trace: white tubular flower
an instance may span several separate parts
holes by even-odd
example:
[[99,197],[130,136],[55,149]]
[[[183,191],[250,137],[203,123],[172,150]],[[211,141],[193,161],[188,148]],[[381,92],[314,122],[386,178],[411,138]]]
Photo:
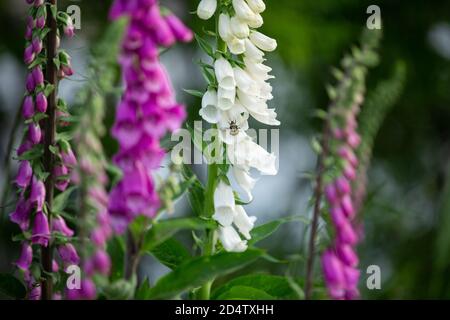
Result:
[[264,52],[257,48],[249,39],[245,39],[245,57],[250,60],[254,61],[258,63],[262,63],[264,60]]
[[197,14],[201,19],[206,20],[210,19],[214,14],[216,12],[217,6],[217,0],[201,0],[198,6],[197,10]]
[[234,220],[235,212],[235,200],[232,188],[227,184],[222,181],[220,181],[215,190],[214,195],[214,204],[215,212],[213,218],[217,221],[223,226],[230,226]]
[[277,48],[277,44],[276,40],[269,37],[257,31],[252,31],[250,34],[250,41],[256,46],[260,49],[264,51],[269,52],[273,51]]
[[226,226],[228,227],[219,227],[218,234],[219,239],[221,242],[225,250],[229,252],[244,252],[247,248],[247,243],[246,241],[241,239],[237,231],[231,226]]
[[250,34],[250,30],[248,25],[247,23],[236,16],[235,16],[230,19],[231,26],[231,30],[234,35],[238,38],[241,39],[248,38]]
[[236,85],[234,77],[234,73],[231,64],[225,58],[221,57],[215,61],[214,67],[215,69],[215,73],[219,86],[225,89],[231,89],[235,88]]
[[244,21],[251,21],[253,17],[255,14],[250,8],[244,0],[233,0],[232,3],[237,17]]
[[246,70],[250,76],[254,79],[259,82],[264,81],[275,78],[269,74],[272,70],[273,69],[261,63],[257,63],[250,60],[244,58],[244,59],[246,66]]
[[247,3],[253,12],[257,13],[261,13],[265,11],[266,7],[266,6],[263,0],[246,0]]
[[234,36],[231,30],[231,21],[229,15],[221,13],[219,17],[218,28],[219,36],[220,34],[221,39],[227,42],[232,40]]
[[241,234],[248,240],[252,239],[251,238],[250,232],[253,228],[256,220],[258,219],[255,216],[249,217],[242,206],[236,206],[236,213],[235,218],[233,222],[238,229]]
[[255,92],[258,90],[258,86],[255,80],[252,79],[248,73],[239,67],[234,67],[233,70],[237,88],[244,92]]
[[245,41],[244,39],[240,39],[234,36],[228,41],[227,40],[227,45],[229,49],[232,54],[239,55],[245,53],[246,50]]
[[202,99],[202,107],[199,112],[200,116],[206,121],[213,124],[218,123],[220,119],[220,116],[219,111],[217,107],[218,101],[217,93],[214,89],[209,89],[204,95]]
[[223,111],[226,111],[232,108],[235,102],[236,98],[236,88],[234,87],[230,89],[223,88],[223,87],[219,85],[218,94],[218,108]]
[[233,175],[237,183],[242,189],[246,194],[248,198],[248,201],[252,201],[253,199],[252,191],[256,183],[256,179],[253,179],[247,171],[236,167],[232,167],[232,169]]
[[249,27],[254,28],[260,28],[263,24],[264,22],[262,16],[259,14],[254,14],[251,20],[248,21],[248,23]]
[[238,98],[240,102],[253,118],[260,122],[268,125],[272,125],[276,126],[280,124],[280,123],[276,118],[277,115],[274,109],[269,109],[265,100],[261,99],[256,96],[250,95],[245,93],[240,90],[237,90],[238,94]]
[[266,175],[277,175],[276,158],[274,154],[270,154],[263,148],[256,143],[249,137],[247,138],[234,145],[228,147],[227,152],[228,158],[233,165],[244,170],[249,170],[250,168],[254,168],[261,172],[261,174]]

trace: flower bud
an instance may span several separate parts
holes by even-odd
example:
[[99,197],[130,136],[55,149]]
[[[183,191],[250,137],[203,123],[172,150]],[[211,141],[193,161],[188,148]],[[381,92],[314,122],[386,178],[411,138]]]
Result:
[[26,96],[24,99],[23,105],[22,108],[22,114],[25,119],[29,119],[33,117],[34,115],[35,110],[34,109],[34,104],[33,97],[31,96]]
[[201,0],[198,6],[197,11],[197,15],[198,15],[200,19],[207,20],[211,18],[214,14],[217,8],[217,0]]
[[267,52],[270,52],[275,50],[277,46],[277,44],[276,40],[269,37],[257,31],[252,31],[250,34],[250,41],[260,49]]
[[26,48],[24,54],[24,62],[27,64],[31,64],[34,60],[35,58],[35,54],[33,46],[31,44],[27,47]]
[[16,184],[20,187],[24,189],[25,188],[30,184],[32,175],[32,169],[29,161],[21,161],[19,167],[18,174],[16,178]]
[[191,30],[185,26],[185,25],[179,18],[172,14],[170,15],[165,17],[165,19],[171,30],[177,39],[178,40],[184,42],[190,42],[193,38],[193,34]]
[[50,236],[50,232],[49,228],[48,219],[46,215],[41,211],[38,211],[35,216],[34,221],[34,223],[32,231],[32,235],[31,239],[33,244],[38,244],[42,246],[47,247],[49,242]]
[[38,112],[45,113],[47,109],[48,103],[47,98],[43,92],[41,92],[37,94],[36,99],[36,109]]

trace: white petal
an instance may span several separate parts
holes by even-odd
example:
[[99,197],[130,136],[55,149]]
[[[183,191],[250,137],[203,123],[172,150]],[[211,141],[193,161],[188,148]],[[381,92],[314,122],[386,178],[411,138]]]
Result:
[[253,17],[255,13],[253,12],[244,0],[233,0],[232,3],[237,17],[238,17],[242,20],[246,21],[250,21]]
[[223,111],[224,111],[228,110],[232,108],[235,102],[236,96],[236,91],[235,87],[234,87],[230,89],[223,88],[222,86],[219,86],[218,93],[218,108]]
[[236,55],[243,54],[246,50],[246,42],[244,39],[240,39],[236,37],[233,36],[230,40],[227,41],[227,44],[229,49],[231,53]]
[[236,16],[235,16],[233,17],[232,17],[230,22],[231,24],[231,28],[232,32],[237,38],[241,39],[248,38],[250,33],[250,30],[248,24],[244,21],[240,19]]
[[252,201],[253,197],[251,192],[255,185],[257,179],[253,179],[247,171],[233,166],[232,169],[233,174],[238,185],[243,189],[246,194],[248,198],[248,201]]
[[266,7],[266,6],[263,0],[246,0],[248,5],[252,10],[253,12],[257,13],[261,13],[265,11]]
[[249,217],[242,206],[236,206],[236,215],[234,220],[234,224],[235,224],[239,231],[247,240],[251,239],[250,231],[253,229],[255,222],[257,219],[255,216]]
[[230,19],[229,15],[221,13],[219,17],[218,29],[220,37],[226,42],[230,41],[233,37],[232,31],[231,30]]
[[215,207],[214,219],[218,221],[221,225],[226,226],[231,225],[234,218],[235,212],[235,201],[233,192],[232,187],[222,181],[220,181],[215,190],[214,195],[214,209]]
[[262,16],[258,13],[259,14],[254,14],[251,20],[247,21],[248,22],[248,26],[255,29],[260,28],[263,24],[264,22]]
[[247,242],[241,239],[238,233],[232,226],[227,226],[229,227],[219,227],[218,234],[219,239],[221,242],[225,250],[229,252],[244,252],[247,248]]
[[210,19],[214,14],[217,8],[217,0],[201,0],[198,6],[197,10],[197,14],[201,19],[206,20]]
[[216,77],[220,87],[227,89],[231,89],[235,87],[235,83],[234,74],[232,67],[228,60],[227,61],[226,59],[222,57],[216,60],[214,65]]
[[264,52],[257,48],[249,39],[245,39],[245,57],[252,60],[253,61],[260,63],[264,61]]
[[252,31],[250,35],[250,41],[256,46],[260,49],[264,51],[270,52],[275,50],[277,46],[277,44],[276,40],[269,37],[257,31]]
[[248,73],[239,67],[237,67],[233,68],[236,84],[239,89],[244,92],[248,92],[249,91],[254,92],[259,89],[256,83],[248,74]]

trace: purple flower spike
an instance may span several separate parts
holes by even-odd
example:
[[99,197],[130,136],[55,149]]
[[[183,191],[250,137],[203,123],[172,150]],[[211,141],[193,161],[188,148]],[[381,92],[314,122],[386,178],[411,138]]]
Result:
[[19,260],[16,263],[17,267],[23,270],[24,271],[28,270],[32,262],[33,251],[29,243],[25,242],[22,244],[22,248],[21,253]]
[[47,247],[49,242],[50,237],[50,233],[48,221],[47,217],[42,211],[38,211],[34,219],[34,223],[32,233],[32,243],[34,244],[38,244],[42,246]]

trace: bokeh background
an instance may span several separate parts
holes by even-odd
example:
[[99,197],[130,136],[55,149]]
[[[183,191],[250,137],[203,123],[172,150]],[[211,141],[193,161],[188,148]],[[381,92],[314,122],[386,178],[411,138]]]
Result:
[[[366,10],[371,3],[380,6],[383,20],[383,38],[380,48],[381,60],[379,66],[369,72],[368,89],[369,95],[378,84],[392,77],[396,65],[403,63],[406,67],[406,76],[401,94],[386,118],[377,137],[368,182],[369,197],[364,209],[365,239],[359,248],[362,269],[361,288],[364,298],[404,299],[409,298],[450,298],[450,2],[445,0],[426,1],[414,0],[406,2],[399,0],[369,1],[360,0],[266,0],[268,8],[264,14],[263,32],[277,39],[279,46],[277,51],[269,55],[269,63],[274,69],[274,99],[272,103],[277,109],[281,120],[279,174],[275,177],[261,177],[255,190],[255,199],[247,211],[257,216],[260,223],[283,216],[310,215],[311,182],[304,175],[314,169],[316,158],[309,141],[320,129],[320,122],[312,116],[317,108],[326,108],[328,101],[325,85],[332,80],[330,70],[358,39],[368,17]],[[21,0],[0,0],[0,135],[1,185],[0,194],[4,194],[8,171],[3,162],[14,120],[24,91],[26,70],[22,61],[27,4]],[[109,25],[107,14],[111,0],[60,0],[60,8],[77,4],[81,9],[81,27],[74,40],[63,44],[72,56],[76,75],[63,84],[60,93],[75,106],[77,91],[88,82],[84,74],[91,58],[91,50]],[[178,92],[179,99],[188,105],[190,120],[198,118],[199,100],[183,93],[182,88],[204,90],[205,86],[198,67],[192,62],[202,58],[196,45],[178,45],[162,56]],[[305,225],[297,222],[284,226],[263,245],[276,257],[289,257],[298,261],[288,266],[260,263],[251,267],[261,270],[302,276],[304,268]],[[11,236],[19,230],[7,220],[7,214],[13,210],[14,204],[7,201],[0,222],[0,272],[12,271],[12,262],[18,254],[16,245],[11,242]],[[162,4],[172,9],[195,31],[201,33],[205,23],[188,13],[195,10],[198,0],[161,0]],[[367,290],[365,269],[370,265],[380,265],[382,274],[382,290]],[[141,263],[141,272],[147,274],[152,282],[168,270],[148,257]],[[182,200],[177,206],[177,215],[190,214],[188,206]],[[108,108],[107,121],[112,122],[115,106],[113,102]],[[107,139],[105,145],[108,153],[112,154],[116,146]],[[194,169],[200,176],[204,175],[204,168],[199,166]],[[21,135],[20,130],[15,139],[16,144]],[[10,171],[16,171],[13,162]]]

